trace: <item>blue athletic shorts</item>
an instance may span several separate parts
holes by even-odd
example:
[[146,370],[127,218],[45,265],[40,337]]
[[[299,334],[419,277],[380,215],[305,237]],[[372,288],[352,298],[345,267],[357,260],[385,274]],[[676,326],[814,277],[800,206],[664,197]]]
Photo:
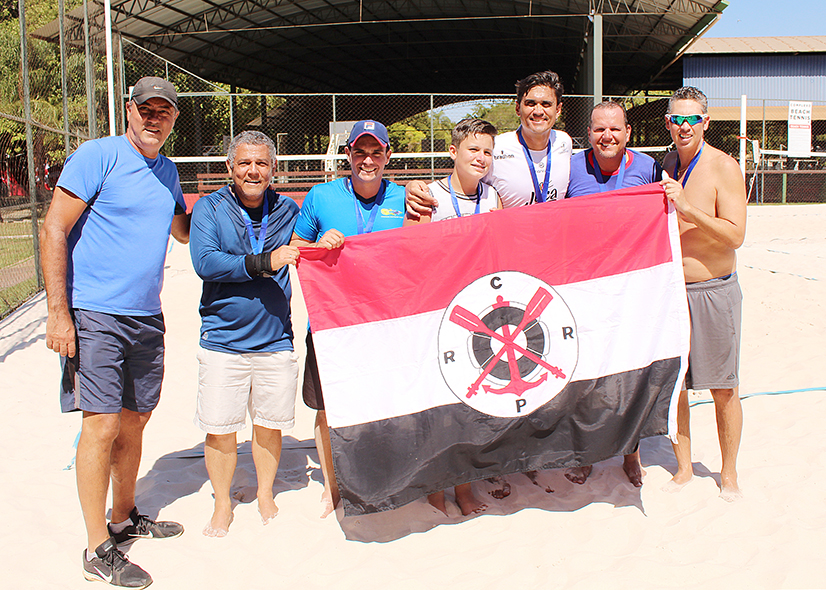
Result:
[[61,382],[61,408],[63,412],[80,410],[98,413],[119,413],[124,408],[137,412],[150,412],[157,406],[164,372],[164,322],[162,314],[150,316],[125,316],[75,309],[73,313],[76,332],[77,350],[75,358],[63,358],[63,374]]

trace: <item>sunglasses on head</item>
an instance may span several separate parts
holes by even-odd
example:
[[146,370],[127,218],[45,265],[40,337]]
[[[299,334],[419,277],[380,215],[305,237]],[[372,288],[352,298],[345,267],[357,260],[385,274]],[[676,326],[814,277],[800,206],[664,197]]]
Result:
[[680,127],[684,122],[688,122],[691,127],[705,120],[706,115],[697,114],[684,116],[682,115],[667,114],[665,117],[670,123]]

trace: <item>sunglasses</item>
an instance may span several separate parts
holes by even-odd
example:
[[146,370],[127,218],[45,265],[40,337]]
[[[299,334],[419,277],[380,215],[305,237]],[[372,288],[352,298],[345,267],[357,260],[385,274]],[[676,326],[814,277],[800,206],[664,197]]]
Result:
[[681,126],[684,122],[688,122],[691,127],[700,123],[706,119],[707,115],[703,115],[697,114],[685,116],[681,115],[666,114],[665,116],[666,120],[672,124],[677,126]]

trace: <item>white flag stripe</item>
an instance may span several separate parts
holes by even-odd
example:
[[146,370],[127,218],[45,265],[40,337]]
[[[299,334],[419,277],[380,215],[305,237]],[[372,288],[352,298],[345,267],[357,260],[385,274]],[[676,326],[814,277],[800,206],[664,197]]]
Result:
[[[329,425],[335,429],[422,411],[439,406],[460,402],[446,385],[439,368],[438,333],[444,310],[435,312],[322,331],[314,334]],[[570,308],[577,323],[580,355],[572,380],[580,381],[645,367],[655,360],[687,356],[687,351],[680,350],[680,341],[688,342],[673,335],[687,331],[689,323],[684,287],[679,259],[674,262],[624,274],[554,287]],[[370,379],[363,378],[366,365],[371,371]]]

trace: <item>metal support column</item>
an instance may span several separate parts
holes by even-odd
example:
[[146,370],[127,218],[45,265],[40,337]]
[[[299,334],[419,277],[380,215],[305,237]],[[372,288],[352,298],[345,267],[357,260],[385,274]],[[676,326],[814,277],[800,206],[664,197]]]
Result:
[[[337,125],[336,127],[337,119],[337,115],[336,96],[334,93],[332,96],[332,118],[333,126],[331,134],[329,141],[332,142],[337,141]],[[332,177],[334,180],[337,179],[338,166],[338,161],[334,160],[335,163]],[[337,147],[334,154],[335,155],[339,154],[338,153]]]
[[126,80],[123,39],[119,33],[117,37],[119,63],[118,64],[118,80],[117,84],[118,90],[117,110],[118,116],[118,124],[121,128],[123,133],[125,133],[126,117],[124,96],[128,95],[128,88]]
[[603,14],[596,11],[593,15],[593,33],[592,37],[593,43],[592,62],[592,75],[593,97],[594,105],[601,103],[603,99]]
[[741,95],[740,122],[740,134],[739,138],[740,142],[740,163],[741,173],[744,179],[746,178],[746,155],[747,149],[746,145],[747,139],[747,95]]
[[30,203],[31,225],[34,253],[35,272],[38,290],[43,289],[43,281],[40,264],[39,228],[37,210],[37,199],[34,154],[34,145],[31,120],[31,114],[29,76],[24,0],[18,0],[20,34],[21,46],[21,69],[23,92],[23,99],[27,156],[28,187]]
[[230,94],[229,98],[230,102],[230,113],[229,111],[230,119],[230,139],[234,138],[235,134],[234,129],[234,124],[236,112],[236,98],[237,88],[235,85],[231,85],[230,90]]
[[[762,129],[762,136],[761,145],[764,147],[761,149],[767,149],[766,138],[766,99],[763,99]],[[765,174],[761,173],[760,194],[761,199],[764,199],[765,183]],[[761,171],[765,170],[765,160],[761,155],[760,161],[761,163]],[[762,200],[759,202],[763,202]]]
[[104,8],[106,51],[106,60],[108,99],[109,123],[109,135],[113,136],[117,135],[117,128],[115,108],[114,89],[114,71],[112,39],[111,4],[111,0],[104,0]]
[[69,132],[68,105],[68,87],[66,67],[65,23],[64,25],[65,12],[64,0],[59,0],[58,7],[60,58],[62,99],[64,142],[64,157],[68,158],[71,150]]
[[435,180],[435,159],[433,155],[432,155],[435,150],[434,135],[434,98],[432,94],[430,96],[430,141],[431,163],[431,180]]
[[94,65],[91,54],[89,17],[87,0],[83,0],[83,22],[84,36],[86,85],[88,128],[89,137],[93,139],[98,137],[97,122],[96,118],[97,114],[95,92],[94,69]]

